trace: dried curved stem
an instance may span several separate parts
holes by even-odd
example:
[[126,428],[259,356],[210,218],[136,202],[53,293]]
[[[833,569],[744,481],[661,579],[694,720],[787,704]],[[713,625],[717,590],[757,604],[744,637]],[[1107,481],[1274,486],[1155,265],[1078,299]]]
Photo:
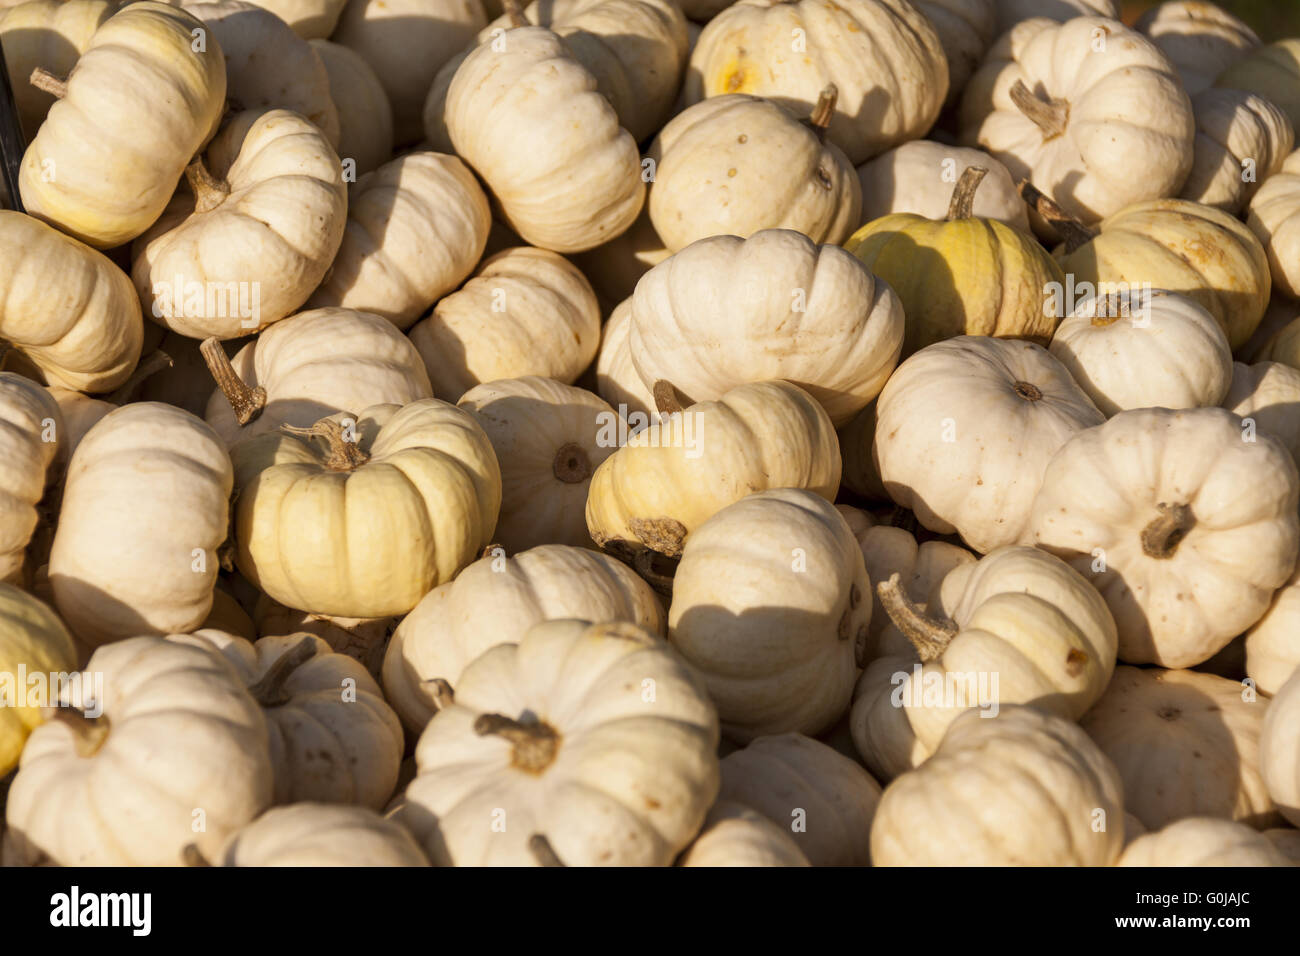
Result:
[[107,716],[90,717],[76,707],[45,707],[43,714],[46,720],[60,722],[70,729],[74,735],[76,752],[81,758],[90,757],[96,754],[106,741],[110,731],[110,724]]
[[823,88],[809,118],[809,124],[818,134],[823,139],[833,117],[838,95],[838,87],[832,83]]
[[482,714],[474,721],[473,730],[480,736],[499,736],[513,745],[512,766],[533,774],[539,774],[553,762],[558,751],[560,738],[558,733],[548,725],[540,721],[525,723],[501,714]]
[[1021,180],[1016,187],[1028,205],[1034,210],[1064,238],[1066,253],[1072,253],[1096,237],[1097,231],[1090,228],[1071,216],[1054,201],[1027,180]]
[[1068,127],[1069,115],[1069,103],[1058,99],[1043,99],[1035,95],[1022,80],[1018,80],[1010,92],[1010,96],[1017,109],[1040,129],[1046,141],[1062,136]]
[[248,387],[238,376],[220,341],[215,336],[202,341],[200,352],[215,382],[229,403],[239,424],[244,426],[258,416],[267,403],[267,394],[263,386]]
[[316,655],[315,639],[309,636],[305,637],[278,657],[262,677],[248,688],[249,693],[263,707],[281,706],[289,701],[290,695],[284,691],[284,684],[296,669]]
[[213,176],[207,168],[201,157],[197,157],[185,168],[185,176],[195,196],[195,211],[201,213],[206,212],[222,204],[231,191],[228,183]]
[[662,416],[671,416],[684,410],[680,397],[675,387],[669,381],[660,379],[655,382],[652,389],[652,393],[658,413]]
[[331,419],[324,419],[307,428],[285,425],[280,426],[282,431],[300,437],[325,439],[328,445],[328,453],[324,463],[330,471],[351,471],[369,461],[369,455],[360,448],[358,443],[347,439],[342,425]]
[[900,574],[894,573],[889,580],[878,584],[877,590],[881,603],[891,620],[915,647],[922,663],[936,660],[941,656],[958,632],[958,626],[953,622],[928,616],[906,593],[900,582]]
[[1157,508],[1159,516],[1148,523],[1141,533],[1141,540],[1144,553],[1150,557],[1162,560],[1172,558],[1176,552],[1181,542],[1196,525],[1196,519],[1189,505],[1185,504],[1158,503]]
[[989,171],[986,167],[972,166],[965,169],[955,185],[951,198],[946,220],[951,221],[973,218],[973,204],[978,188]]
[[522,27],[529,25],[527,20],[522,11],[522,7],[518,0],[504,0],[503,5],[503,9],[512,28]]
[[67,84],[65,79],[60,78],[41,67],[37,67],[32,72],[29,78],[29,83],[34,87],[48,93],[58,99],[64,98],[67,93]]

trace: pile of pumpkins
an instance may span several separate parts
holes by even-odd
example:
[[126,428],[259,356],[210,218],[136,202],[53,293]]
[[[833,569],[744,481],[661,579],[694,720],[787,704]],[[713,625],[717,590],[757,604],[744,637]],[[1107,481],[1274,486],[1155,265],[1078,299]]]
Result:
[[0,857],[5,865],[1097,865],[1294,865],[1300,853],[1300,38],[1267,43],[1213,3],[1170,0],[1126,26],[1112,0],[482,0],[216,0],[190,3],[30,0],[0,8],[0,35],[27,148],[0,224]]

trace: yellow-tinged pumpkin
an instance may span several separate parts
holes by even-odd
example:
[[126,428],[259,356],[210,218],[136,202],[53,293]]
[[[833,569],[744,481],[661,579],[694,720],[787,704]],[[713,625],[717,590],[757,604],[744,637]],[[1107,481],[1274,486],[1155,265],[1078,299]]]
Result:
[[1269,867],[1291,865],[1281,850],[1264,834],[1243,824],[1212,817],[1195,816],[1183,818],[1156,831],[1142,835],[1128,845],[1116,865],[1123,867]]
[[490,543],[501,499],[501,473],[489,439],[469,413],[433,398],[403,406],[378,405],[351,416],[345,413],[321,420],[310,428],[261,435],[238,444],[232,453],[235,467],[237,567],[251,583],[276,600],[292,608],[345,617],[370,618],[406,613],[434,586],[450,579]]
[[40,519],[37,506],[44,495],[47,482],[52,478],[50,470],[66,441],[63,417],[57,402],[48,391],[30,380],[11,372],[0,372],[0,580],[13,580],[23,566],[26,548]]
[[[17,764],[26,739],[33,729],[43,722],[42,707],[55,705],[60,688],[51,684],[52,676],[76,671],[77,650],[67,629],[52,609],[38,599],[11,585],[0,583],[0,778],[6,776]],[[41,683],[34,683],[31,678],[41,678]]]

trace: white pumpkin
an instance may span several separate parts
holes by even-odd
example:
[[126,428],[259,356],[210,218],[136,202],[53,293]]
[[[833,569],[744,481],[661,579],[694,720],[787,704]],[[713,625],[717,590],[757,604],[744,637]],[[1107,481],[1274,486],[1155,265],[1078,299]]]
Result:
[[1261,692],[1270,695],[1276,694],[1291,675],[1300,669],[1300,568],[1277,590],[1267,611],[1245,634],[1246,672]]
[[1260,767],[1269,795],[1279,811],[1292,826],[1300,826],[1300,672],[1295,672],[1278,690],[1266,710],[1259,742],[1260,752]]
[[1233,376],[1232,356],[1226,336],[1213,316],[1195,301],[1181,295],[1157,290],[1126,299],[1101,295],[1084,299],[1058,327],[1049,348],[1102,413],[1109,417],[1125,409],[1159,407],[1175,409],[1218,405],[1227,395]]
[[1279,819],[1260,770],[1260,736],[1268,704],[1242,683],[1195,671],[1119,666],[1106,693],[1080,722],[1084,730],[1117,767],[1124,786],[1124,806],[1150,830],[1156,830],[1185,817],[1207,816],[1240,821],[1258,829],[1276,825]]
[[655,174],[646,201],[655,231],[670,251],[677,252],[696,241],[717,235],[747,237],[765,228],[786,228],[805,234],[816,243],[842,243],[860,223],[860,186],[853,167],[840,149],[823,136],[834,111],[837,94],[832,86],[823,94],[807,123],[773,101],[739,93],[708,98],[679,113],[658,133],[647,154]]
[[56,460],[65,466],[81,440],[89,430],[110,412],[116,409],[119,405],[58,386],[48,386],[47,391],[58,406],[64,425],[59,437]]
[[836,425],[845,424],[879,393],[896,364],[903,344],[903,307],[891,287],[871,274],[852,254],[834,245],[820,245],[789,229],[768,229],[748,237],[718,236],[698,241],[652,269],[638,283],[633,298],[629,344],[634,365],[643,383],[652,390],[657,380],[670,380],[689,404],[714,400],[740,384],[781,378],[799,385],[821,402]]
[[483,653],[501,643],[517,643],[530,628],[544,621],[571,618],[596,621],[627,621],[660,636],[665,632],[665,613],[653,591],[627,566],[608,556],[582,548],[560,545],[543,545],[510,557],[494,548],[448,583],[431,590],[399,624],[389,644],[383,666],[384,691],[409,731],[418,735],[445,701],[446,688],[455,689],[466,666]]
[[561,38],[546,28],[527,26],[505,31],[500,44],[489,40],[468,54],[449,82],[443,114],[451,146],[485,181],[508,225],[530,244],[566,254],[591,249],[627,230],[640,212],[645,192],[636,140],[622,128],[611,104],[598,90],[596,77],[569,52]]
[[439,299],[456,289],[475,268],[483,254],[491,222],[488,200],[473,174],[458,158],[434,152],[412,152],[399,157],[357,181],[350,190],[346,230],[327,277],[308,303],[313,306],[341,306],[382,315],[402,330],[408,328]]
[[1126,867],[1267,867],[1286,866],[1291,864],[1265,835],[1245,825],[1227,820],[1208,817],[1188,817],[1169,824],[1158,831],[1141,836],[1127,846],[1116,866]]
[[158,402],[131,403],[108,414],[85,435],[69,463],[61,510],[49,562],[49,578],[57,608],[76,636],[90,647],[142,634],[185,633],[199,626],[209,614],[219,562],[217,551],[226,539],[233,469],[223,443],[210,426],[191,414]]
[[583,512],[593,471],[618,447],[622,419],[605,401],[593,393],[546,378],[529,376],[487,383],[468,390],[457,404],[471,413],[489,437],[502,468],[502,502],[494,539],[512,554],[544,543],[593,547]]
[[581,272],[566,259],[548,250],[517,246],[500,252],[483,262],[468,283],[438,302],[430,315],[410,329],[409,336],[423,358],[436,396],[454,402],[476,385],[502,379],[541,375],[569,385],[590,365],[599,347],[600,309],[593,290]]
[[711,809],[700,833],[677,862],[680,867],[805,867],[811,865],[795,840],[783,827],[772,822],[757,811],[734,802],[720,802]]
[[434,395],[422,359],[410,340],[380,316],[345,308],[324,308],[301,312],[268,328],[228,359],[216,339],[205,343],[202,350],[218,387],[209,398],[204,417],[229,447],[240,440],[277,430],[284,424],[304,428],[329,415],[382,404],[404,405]]
[[1242,420],[1218,408],[1179,410],[1152,408],[1121,412],[1099,428],[1087,430],[1064,445],[1047,468],[1026,529],[1026,539],[1063,557],[1095,584],[1111,608],[1119,631],[1119,658],[1126,663],[1188,667],[1206,660],[1263,616],[1274,591],[1284,583],[1294,567],[1300,539],[1297,517],[1298,482],[1295,464],[1282,444],[1262,434],[1247,442]]
[[1169,0],[1145,12],[1136,23],[1136,28],[1150,39],[1166,56],[1177,70],[1189,94],[1193,96],[1211,87],[1219,74],[1260,45],[1260,39],[1247,24],[1217,4],[1198,0]]
[[1027,208],[1007,168],[999,161],[981,150],[954,146],[930,140],[914,140],[883,153],[857,168],[862,194],[862,208],[859,226],[894,213],[912,213],[938,222],[948,216],[952,188],[967,168],[978,165],[988,170],[973,200],[972,212],[975,217],[1000,220],[1026,233],[1030,230]]
[[260,707],[244,689],[234,668],[215,651],[156,637],[133,637],[97,649],[80,675],[83,694],[71,694],[29,738],[6,804],[8,862],[26,866],[48,861],[60,866],[181,866],[185,847],[194,842],[204,854],[215,854],[228,835],[256,817],[272,800],[272,775],[265,722]]
[[875,457],[886,490],[896,503],[915,512],[922,526],[940,533],[958,533],[973,550],[983,553],[1019,541],[1050,458],[1071,437],[1105,419],[1060,363],[1041,347],[1030,342],[961,335],[924,348],[901,364],[876,403]]
[[255,624],[253,633],[249,639],[285,636],[306,632],[321,638],[336,652],[351,657],[360,662],[373,677],[379,678],[389,635],[395,623],[394,617],[368,618],[350,618],[302,611],[287,607],[261,593],[256,596],[252,614]]
[[241,867],[428,867],[429,863],[409,832],[399,824],[364,807],[304,802],[271,809],[229,837],[214,860],[214,865]]
[[39,385],[12,372],[0,372],[0,580],[9,580],[18,575],[24,563],[25,551],[40,518],[37,507],[44,495],[51,468],[61,447],[68,439],[61,410],[51,394]]
[[887,149],[924,134],[937,118],[949,88],[948,64],[939,37],[927,17],[905,0],[740,0],[721,11],[704,27],[691,55],[682,93],[687,106],[720,94],[745,93],[767,97],[801,115],[809,115],[828,83],[837,86],[840,107],[829,124],[827,136],[856,165]]
[[720,510],[689,534],[674,579],[668,622],[670,642],[699,672],[716,705],[725,736],[741,743],[763,735],[793,732],[815,734],[828,730],[848,707],[857,673],[856,663],[866,646],[872,607],[869,582],[854,535],[834,507],[813,491],[782,489],[754,493]]
[[963,144],[981,146],[1005,164],[1015,179],[1026,178],[1083,223],[1094,223],[1134,202],[1178,194],[1191,168],[1195,127],[1191,103],[1169,61],[1149,40],[1115,20],[1088,16],[1057,22],[1040,16],[1017,24],[996,43],[966,89],[960,112]]
[[1274,289],[1292,299],[1300,299],[1300,150],[1296,150],[1284,160],[1279,170],[1260,185],[1249,205],[1247,223],[1263,245],[1267,253]]
[[996,28],[998,0],[913,0],[913,6],[929,20],[939,40],[947,61],[949,84],[945,105],[955,102],[996,36]]
[[1252,365],[1234,363],[1231,386],[1222,403],[1224,407],[1241,417],[1245,425],[1280,441],[1300,466],[1300,382],[1300,370],[1277,362],[1260,362]]
[[[418,836],[435,865],[481,866],[562,865],[584,866],[669,865],[699,830],[718,791],[717,716],[696,676],[659,638],[629,623],[594,624],[568,620],[539,624],[518,642],[489,649],[465,670],[456,687],[454,702],[437,713],[421,736],[416,752],[418,774],[408,787],[400,820]],[[504,815],[505,829],[490,825]]]
[[872,820],[881,795],[881,787],[862,767],[825,744],[798,733],[759,737],[721,760],[720,801],[731,801],[751,807],[794,838],[795,842],[813,866],[869,866],[869,851]]
[[288,316],[302,305],[324,275],[342,240],[347,214],[347,194],[337,155],[313,124],[298,114],[282,110],[237,113],[209,146],[206,163],[199,161],[186,168],[191,190],[179,192],[162,217],[133,246],[132,276],[147,314],[172,330],[191,337],[228,339],[246,335]]
[[1300,130],[1300,93],[1296,84],[1300,77],[1300,37],[1288,37],[1253,49],[1222,72],[1215,80],[1215,86],[1249,91],[1257,94],[1282,108],[1296,128]]
[[596,389],[598,394],[617,410],[621,416],[639,427],[649,423],[656,407],[652,391],[642,381],[632,361],[629,342],[631,327],[632,300],[628,298],[621,302],[612,312],[602,327],[600,344],[595,366]]
[[310,46],[327,72],[329,95],[336,106],[339,126],[337,151],[344,162],[351,160],[358,175],[369,173],[392,158],[394,137],[392,108],[384,88],[371,66],[355,51],[338,43],[323,39],[310,39]]
[[1112,866],[1123,849],[1125,831],[1120,779],[1113,765],[1075,724],[1030,708],[1011,706],[989,720],[976,710],[966,711],[953,722],[936,754],[919,768],[896,779],[883,792],[871,827],[871,856],[875,866]]
[[1203,90],[1192,97],[1197,129],[1192,168],[1179,196],[1183,198],[1218,208],[1235,215],[1242,210],[1264,181],[1279,171],[1294,145],[1294,130],[1285,113],[1266,99],[1245,91],[1212,88]]

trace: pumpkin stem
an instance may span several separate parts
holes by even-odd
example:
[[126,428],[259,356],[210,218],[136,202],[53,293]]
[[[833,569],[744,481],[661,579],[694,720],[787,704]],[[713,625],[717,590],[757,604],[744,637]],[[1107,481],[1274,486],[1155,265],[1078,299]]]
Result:
[[1148,556],[1157,559],[1168,559],[1173,557],[1181,542],[1196,525],[1196,519],[1189,505],[1160,503],[1156,507],[1160,515],[1151,521],[1141,532],[1141,540],[1144,553]]
[[37,67],[32,72],[29,78],[29,83],[34,87],[50,94],[57,99],[63,99],[67,93],[67,84],[65,79],[60,78],[41,67]]
[[210,868],[212,865],[206,858],[199,849],[196,844],[190,843],[183,848],[181,854],[184,865],[188,867],[203,868]]
[[973,218],[973,204],[977,190],[988,172],[986,167],[972,166],[965,169],[955,185],[945,221],[953,221]]
[[1064,133],[1068,127],[1069,113],[1069,105],[1066,101],[1053,98],[1045,100],[1034,94],[1021,79],[1010,90],[1010,97],[1019,111],[1039,128],[1043,135],[1044,141],[1055,139]]
[[206,212],[220,205],[230,193],[230,187],[228,183],[213,176],[207,168],[201,157],[197,157],[185,168],[185,176],[195,196],[195,211],[201,213]]
[[114,391],[105,396],[105,400],[115,404],[125,404],[134,398],[136,392],[147,379],[167,368],[174,367],[173,359],[161,349],[156,349],[147,356],[143,358],[125,382]]
[[577,443],[570,442],[563,445],[558,449],[553,461],[553,474],[559,480],[565,483],[576,484],[587,480],[591,475],[593,471],[589,457],[584,449]]
[[492,735],[501,737],[513,745],[512,766],[533,774],[541,774],[555,759],[560,739],[558,733],[548,725],[540,721],[524,723],[500,714],[482,714],[474,721],[473,730],[480,736]]
[[503,5],[503,9],[512,28],[527,26],[528,22],[522,11],[522,8],[518,0],[504,0]]
[[528,848],[541,867],[563,867],[567,866],[559,858],[546,836],[537,832],[528,839]]
[[296,669],[314,656],[316,652],[315,639],[305,635],[302,640],[280,655],[261,678],[248,688],[250,695],[264,708],[280,706],[290,701],[290,696],[284,689],[284,684]]
[[1014,382],[1013,390],[1017,396],[1029,402],[1036,402],[1042,400],[1043,394],[1037,386],[1031,383],[1021,380]]
[[1072,253],[1096,237],[1097,231],[1088,227],[1070,215],[1055,202],[1027,180],[1021,180],[1017,187],[1023,199],[1064,238],[1066,253]]
[[484,547],[480,555],[480,559],[484,558],[495,557],[495,551],[500,548],[504,554],[504,549],[502,545],[496,542],[493,542]]
[[[671,599],[678,559],[663,554],[650,548],[645,548],[634,553],[632,560],[634,571],[658,593],[666,598]],[[664,570],[660,570],[660,565],[666,566]]]
[[110,726],[107,716],[89,717],[81,710],[74,707],[59,706],[43,708],[43,717],[48,721],[59,721],[70,729],[74,735],[76,751],[79,757],[90,757],[97,753],[109,735]]
[[838,96],[838,87],[832,83],[822,89],[817,102],[809,118],[809,124],[818,134],[823,140],[833,116]]
[[449,682],[441,678],[435,678],[422,682],[422,687],[436,710],[442,710],[454,703],[454,691]]
[[878,584],[877,590],[881,603],[891,620],[915,647],[923,664],[935,660],[941,656],[958,631],[957,625],[951,621],[930,617],[907,595],[900,583],[900,574],[894,573],[889,580]]
[[238,423],[242,426],[254,419],[267,404],[267,393],[261,385],[250,389],[238,376],[220,341],[215,336],[202,341],[200,352],[215,382],[226,398],[235,414]]
[[653,384],[652,394],[658,411],[661,417],[667,417],[679,413],[684,410],[678,393],[673,385],[665,380],[658,380]]
[[292,435],[309,438],[323,438],[328,442],[329,451],[324,465],[331,471],[352,471],[369,460],[369,455],[360,448],[357,442],[347,440],[342,425],[330,419],[324,419],[309,427],[303,428],[283,424],[280,429]]

